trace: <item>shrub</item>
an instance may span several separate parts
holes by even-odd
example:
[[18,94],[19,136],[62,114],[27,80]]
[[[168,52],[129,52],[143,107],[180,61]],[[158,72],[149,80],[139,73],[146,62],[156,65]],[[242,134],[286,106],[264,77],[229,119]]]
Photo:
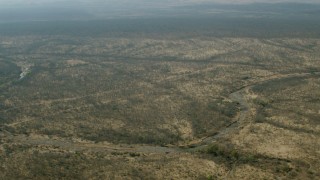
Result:
[[255,120],[255,122],[259,123],[263,123],[265,120],[265,116],[261,114],[257,114]]

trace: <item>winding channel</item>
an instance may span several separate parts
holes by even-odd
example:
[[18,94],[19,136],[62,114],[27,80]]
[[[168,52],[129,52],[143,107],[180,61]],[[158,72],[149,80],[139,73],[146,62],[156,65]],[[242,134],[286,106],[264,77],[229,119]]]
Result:
[[87,142],[79,142],[68,139],[41,137],[33,138],[35,137],[29,137],[22,135],[12,135],[7,132],[7,137],[15,142],[32,145],[46,145],[55,146],[73,151],[79,151],[83,150],[97,152],[124,152],[147,153],[157,153],[162,154],[173,153],[190,152],[200,150],[213,143],[218,139],[222,138],[230,134],[232,134],[238,130],[239,125],[245,125],[250,118],[249,118],[250,109],[252,108],[251,104],[247,101],[246,96],[247,92],[255,86],[263,84],[271,81],[284,79],[298,77],[306,77],[314,75],[320,75],[320,72],[314,72],[312,73],[297,73],[277,75],[270,76],[265,79],[259,81],[251,84],[246,85],[237,90],[233,92],[229,95],[229,99],[235,102],[238,102],[240,106],[240,110],[234,121],[216,134],[203,138],[196,143],[192,144],[187,144],[183,146],[172,146],[164,147],[160,146],[144,145],[123,145],[103,144],[98,144]]
[[247,100],[245,96],[249,90],[256,86],[276,80],[279,80],[291,78],[306,77],[314,75],[320,75],[320,72],[315,72],[311,73],[301,73],[283,74],[270,76],[267,78],[251,84],[246,85],[231,93],[230,92],[229,99],[234,102],[238,102],[240,107],[240,110],[238,115],[234,121],[228,125],[222,130],[215,134],[204,138],[199,142],[195,144],[189,145],[188,149],[192,151],[196,151],[204,148],[213,143],[218,139],[226,136],[229,134],[233,134],[238,128],[240,124],[243,125],[247,124],[250,120],[249,116],[250,110],[252,106]]

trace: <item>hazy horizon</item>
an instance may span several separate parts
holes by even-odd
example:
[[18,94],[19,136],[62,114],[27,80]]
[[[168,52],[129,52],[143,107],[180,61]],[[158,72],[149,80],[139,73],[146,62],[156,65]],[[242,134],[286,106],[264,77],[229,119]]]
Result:
[[156,5],[166,3],[164,4],[170,5],[174,4],[177,5],[207,3],[231,4],[240,4],[261,3],[320,3],[318,0],[303,0],[305,1],[297,0],[232,0],[228,1],[220,0],[180,0],[176,1],[162,0],[156,0],[158,1],[152,0],[153,1],[147,0],[108,0],[104,1],[98,0],[68,0],[70,1],[62,0],[9,0],[1,0],[0,5],[4,6],[5,5],[46,5],[67,4],[71,4],[76,3],[76,5],[83,4],[89,5],[90,4],[120,4],[125,5],[139,3],[152,4]]
[[318,1],[310,0],[301,2],[296,0],[274,0],[270,1],[260,0],[235,0],[226,2],[221,0],[207,1],[209,0],[182,0],[173,2],[166,0],[157,1],[137,0],[130,1],[126,0],[119,1],[113,0],[104,1],[96,0],[91,1],[85,0],[72,0],[68,1],[58,0],[47,0],[37,1],[33,0],[25,1],[20,0],[6,1],[1,0],[0,3],[0,22],[17,21],[37,21],[60,20],[89,20],[98,19],[131,18],[177,17],[200,17],[204,16],[215,17],[221,16],[228,17],[241,17],[243,16],[252,18],[267,17],[273,17],[280,18],[288,16],[305,17],[312,18],[320,13],[320,7]]

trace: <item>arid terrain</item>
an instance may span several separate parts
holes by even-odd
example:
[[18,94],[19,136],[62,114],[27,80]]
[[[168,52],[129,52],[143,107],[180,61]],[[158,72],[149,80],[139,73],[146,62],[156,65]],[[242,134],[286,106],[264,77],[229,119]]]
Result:
[[40,36],[23,36],[4,36],[0,38],[1,55],[0,60],[0,92],[0,179],[43,179],[49,177],[55,179],[231,179],[320,179],[320,122],[320,39],[309,38],[199,37],[182,38],[141,36],[107,37]]

